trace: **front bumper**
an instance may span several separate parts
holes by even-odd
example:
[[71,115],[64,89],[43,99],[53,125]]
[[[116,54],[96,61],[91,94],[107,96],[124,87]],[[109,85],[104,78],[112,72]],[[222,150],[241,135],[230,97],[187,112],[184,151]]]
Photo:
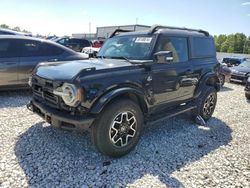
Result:
[[53,127],[65,129],[70,130],[88,130],[92,124],[95,118],[86,116],[73,115],[54,109],[43,104],[35,101],[31,101],[29,102],[31,103],[27,104],[27,108],[31,111],[37,114],[43,118],[46,122],[50,123]]
[[236,74],[232,74],[230,80],[231,81],[244,84],[247,82],[248,77],[246,76]]

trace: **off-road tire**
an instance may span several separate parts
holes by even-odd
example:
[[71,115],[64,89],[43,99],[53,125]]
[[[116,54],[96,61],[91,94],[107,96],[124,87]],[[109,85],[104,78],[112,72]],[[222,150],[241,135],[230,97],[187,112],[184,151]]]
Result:
[[[215,88],[210,86],[207,86],[204,90],[201,95],[196,101],[197,109],[193,110],[192,115],[192,119],[195,120],[195,118],[199,115],[206,121],[208,121],[212,116],[216,106],[217,100],[217,92]],[[209,108],[207,112],[205,109],[205,107],[207,107]],[[209,102],[210,98],[212,100],[210,104]]]
[[250,94],[245,93],[245,97],[249,100],[250,100]]
[[[114,157],[120,157],[129,153],[137,144],[140,138],[143,126],[143,115],[141,110],[139,106],[134,102],[130,100],[126,99],[117,100],[112,103],[108,105],[104,108],[99,116],[94,123],[91,130],[92,140],[97,149],[102,153],[109,156]],[[126,126],[128,125],[126,130],[129,129],[128,134],[121,132],[122,128]],[[121,119],[132,119],[132,120],[127,121]],[[133,127],[130,130],[130,122]],[[127,145],[121,146],[126,142],[127,140]],[[114,139],[115,141],[119,140],[117,143],[114,143]],[[134,124],[133,121],[137,120]],[[115,125],[117,127],[111,127]],[[120,140],[119,135],[122,140]]]
[[222,87],[225,83],[225,76],[221,74],[220,74],[218,78],[219,78],[220,84]]

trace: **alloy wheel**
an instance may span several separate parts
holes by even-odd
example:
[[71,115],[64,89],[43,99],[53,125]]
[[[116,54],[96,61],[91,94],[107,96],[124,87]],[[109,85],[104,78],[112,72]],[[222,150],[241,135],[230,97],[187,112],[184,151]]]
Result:
[[117,115],[112,122],[109,132],[109,137],[113,145],[114,145],[117,147],[122,147],[127,146],[134,136],[135,136],[137,127],[137,122],[135,116],[132,112],[126,111],[127,112],[122,112]]

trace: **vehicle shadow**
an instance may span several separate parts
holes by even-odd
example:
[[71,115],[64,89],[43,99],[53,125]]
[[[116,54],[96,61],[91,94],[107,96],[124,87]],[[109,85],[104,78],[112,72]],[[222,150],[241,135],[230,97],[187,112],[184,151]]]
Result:
[[222,92],[233,91],[233,89],[226,86],[222,86],[224,87],[221,87],[220,92]]
[[0,108],[6,108],[19,107],[23,106],[27,104],[31,98],[32,93],[31,92],[31,91],[27,89],[28,90],[18,90],[4,91],[0,91]]
[[202,127],[195,125],[190,121],[182,118],[172,118],[164,122],[145,127],[142,138],[135,149],[128,155],[118,159],[114,159],[103,155],[96,151],[92,143],[88,133],[78,133],[65,131],[53,128],[42,122],[34,125],[19,137],[15,147],[15,154],[21,167],[26,175],[29,185],[39,187],[49,186],[53,187],[58,186],[62,187],[69,186],[79,187],[85,185],[92,187],[124,187],[130,184],[141,182],[141,178],[145,178],[152,176],[154,180],[171,187],[182,187],[182,183],[175,178],[171,177],[171,173],[178,170],[186,165],[201,159],[205,155],[209,154],[221,146],[226,145],[231,141],[231,129],[222,121],[216,118],[212,118],[208,123],[208,127]]

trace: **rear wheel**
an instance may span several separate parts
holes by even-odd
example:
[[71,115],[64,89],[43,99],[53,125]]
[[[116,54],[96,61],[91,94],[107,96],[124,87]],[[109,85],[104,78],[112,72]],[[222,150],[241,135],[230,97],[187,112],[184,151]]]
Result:
[[245,97],[249,100],[250,100],[250,94],[245,93]]
[[123,99],[125,100],[119,100],[112,103],[105,108],[98,119],[97,119],[92,128],[92,139],[95,145],[100,152],[113,157],[119,157],[125,155],[131,151],[135,147],[139,140],[141,134],[143,123],[143,116],[141,110],[137,104],[130,100]]
[[205,121],[207,121],[211,118],[216,106],[217,100],[217,92],[215,88],[213,87],[211,87],[207,86],[200,98],[197,101],[197,108],[195,111],[194,110],[192,115],[193,117],[194,120],[199,114]]
[[224,75],[220,75],[218,76],[220,84],[222,87],[225,83],[225,76]]

